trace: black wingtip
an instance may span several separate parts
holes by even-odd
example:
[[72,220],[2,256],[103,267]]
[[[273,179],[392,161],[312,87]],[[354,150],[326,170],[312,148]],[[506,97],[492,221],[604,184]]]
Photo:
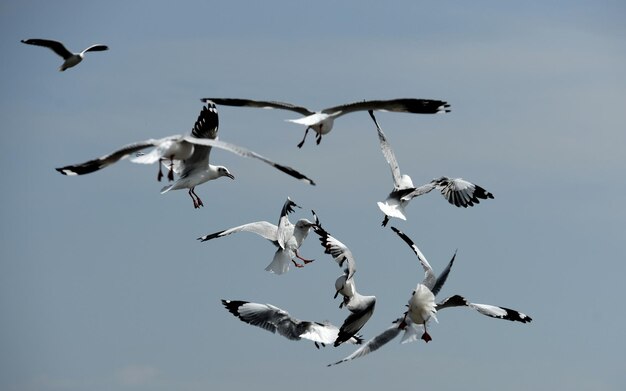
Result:
[[238,309],[243,305],[247,303],[247,302],[239,300],[233,300],[221,299],[221,301],[225,308],[231,313],[235,316],[239,317]]

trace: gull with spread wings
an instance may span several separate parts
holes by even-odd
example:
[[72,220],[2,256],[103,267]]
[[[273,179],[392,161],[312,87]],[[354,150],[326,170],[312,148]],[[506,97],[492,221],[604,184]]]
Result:
[[384,202],[378,202],[377,204],[385,216],[381,226],[386,226],[390,217],[406,220],[405,209],[411,199],[430,192],[435,189],[439,190],[449,203],[458,207],[470,207],[479,203],[480,199],[494,198],[494,195],[479,186],[460,178],[439,177],[419,187],[414,187],[413,183],[409,175],[401,174],[395,155],[385,135],[379,125],[371,109],[369,113],[375,124],[377,129],[380,145],[383,155],[390,166],[394,184],[394,188]]
[[[299,255],[298,250],[306,238],[310,229],[315,224],[306,219],[299,219],[294,226],[288,219],[288,214],[294,211],[294,207],[300,207],[288,197],[282,208],[279,220],[278,226],[266,221],[260,221],[249,223],[203,236],[197,239],[202,242],[232,234],[238,232],[252,232],[272,242],[277,248],[272,261],[264,270],[280,275],[289,271],[290,261],[297,267],[302,267],[313,260],[303,258]],[[302,260],[305,264],[300,264],[295,261],[294,257]]]
[[313,111],[303,107],[284,102],[228,98],[203,98],[202,101],[211,101],[219,105],[289,110],[300,114],[304,117],[287,121],[307,126],[303,139],[297,146],[301,149],[310,128],[317,133],[317,145],[321,142],[322,136],[329,133],[332,129],[334,120],[343,115],[358,111],[374,110],[423,114],[431,114],[449,112],[451,107],[447,102],[439,100],[406,98],[386,100],[369,100],[340,105],[318,111]]
[[[259,327],[273,333],[277,333],[290,340],[296,340],[307,339],[313,341],[317,349],[321,345],[331,344],[336,340],[339,330],[336,326],[326,321],[322,322],[303,321],[293,317],[286,311],[270,304],[263,304],[237,300],[226,300],[222,299],[222,303],[227,310],[242,321],[251,325]],[[346,342],[356,344],[362,344],[362,337],[355,335]]]
[[[225,166],[209,164],[209,156],[212,148],[222,149],[244,157],[257,159],[293,177],[309,184],[314,185],[313,181],[293,168],[279,164],[243,147],[217,140],[218,122],[218,115],[214,103],[209,102],[202,110],[190,135],[176,135],[158,139],[151,139],[127,145],[112,153],[83,163],[56,168],[61,174],[71,176],[88,174],[97,171],[132,155],[131,162],[145,164],[159,163],[159,173],[157,178],[160,182],[162,176],[161,163],[169,159],[169,168],[168,179],[173,180],[173,172],[179,173],[179,177],[173,184],[163,188],[160,193],[165,193],[171,190],[187,189],[196,209],[204,205],[195,191],[195,187],[208,181],[222,177],[235,178]],[[152,151],[146,154],[139,153],[144,149],[154,147]]]
[[61,42],[45,39],[28,39],[24,40],[21,40],[22,43],[32,45],[46,47],[52,50],[64,60],[63,64],[60,66],[59,71],[63,71],[78,64],[83,60],[85,53],[95,51],[105,51],[109,49],[108,46],[101,44],[92,45],[78,53],[71,53]]

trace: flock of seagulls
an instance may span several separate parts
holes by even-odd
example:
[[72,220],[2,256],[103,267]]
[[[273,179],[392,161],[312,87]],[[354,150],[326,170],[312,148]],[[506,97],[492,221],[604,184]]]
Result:
[[[428,342],[433,340],[427,329],[431,321],[437,322],[437,313],[443,309],[453,307],[467,307],[489,317],[524,323],[530,323],[532,318],[521,312],[505,307],[470,302],[463,296],[456,294],[437,302],[436,297],[446,282],[456,257],[456,251],[443,271],[438,276],[416,244],[404,233],[392,226],[391,230],[412,249],[424,271],[424,277],[410,293],[406,311],[396,318],[386,330],[365,342],[360,333],[374,314],[376,306],[376,295],[361,295],[356,288],[356,261],[352,252],[347,246],[327,232],[314,211],[312,220],[302,218],[293,223],[288,218],[300,206],[288,197],[282,206],[277,225],[266,221],[256,221],[201,236],[198,240],[203,242],[241,232],[252,232],[270,241],[276,249],[272,259],[264,270],[279,275],[285,274],[292,264],[299,269],[315,260],[301,256],[299,250],[311,231],[316,234],[325,253],[331,256],[342,272],[334,281],[334,298],[341,296],[340,308],[345,308],[348,314],[339,328],[328,321],[321,322],[300,320],[274,305],[241,300],[222,299],[223,306],[233,315],[243,322],[283,336],[291,340],[311,340],[317,348],[329,345],[336,347],[346,343],[360,345],[354,352],[329,366],[359,358],[377,350],[401,334],[403,343],[421,340]],[[224,166],[210,164],[209,157],[213,147],[265,163],[284,173],[310,185],[315,185],[314,181],[292,167],[278,163],[246,148],[218,140],[219,119],[216,105],[279,109],[296,112],[303,117],[286,121],[306,126],[303,139],[297,146],[302,147],[310,130],[315,131],[317,145],[332,129],[336,118],[346,114],[367,111],[374,123],[383,156],[390,167],[394,186],[385,201],[376,203],[385,216],[381,226],[386,227],[390,218],[407,219],[405,208],[412,199],[437,189],[453,206],[466,208],[494,198],[493,194],[478,185],[461,178],[438,177],[423,185],[415,187],[410,176],[401,173],[395,154],[373,112],[382,111],[424,114],[449,113],[451,105],[441,100],[406,98],[400,99],[363,101],[340,105],[316,111],[284,102],[226,98],[201,98],[204,105],[189,135],[176,135],[130,143],[109,154],[81,163],[55,168],[62,175],[75,176],[93,173],[128,157],[132,163],[158,165],[157,182],[166,177],[170,184],[160,189],[162,193],[186,188],[196,210],[204,205],[195,190],[198,185],[223,177],[234,180],[235,176]],[[26,44],[47,47],[62,57],[64,61],[59,70],[64,71],[82,62],[85,52],[109,50],[105,44],[92,45],[79,53],[71,53],[61,42],[44,39],[28,39],[20,41]]]

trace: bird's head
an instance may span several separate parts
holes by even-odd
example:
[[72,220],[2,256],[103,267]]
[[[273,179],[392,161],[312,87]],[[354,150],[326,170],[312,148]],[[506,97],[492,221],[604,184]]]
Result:
[[217,173],[219,177],[225,176],[230,178],[234,180],[235,178],[226,167],[222,166],[217,166]]

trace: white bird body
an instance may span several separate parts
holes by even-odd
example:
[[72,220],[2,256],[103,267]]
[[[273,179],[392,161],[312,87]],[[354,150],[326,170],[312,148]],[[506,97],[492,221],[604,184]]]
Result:
[[39,46],[46,47],[52,50],[65,60],[59,68],[59,71],[64,71],[79,64],[84,58],[85,53],[92,51],[103,51],[108,50],[108,46],[100,44],[92,45],[80,52],[74,53],[70,52],[62,43],[57,41],[44,39],[29,39],[25,40],[21,40],[22,43]]
[[408,303],[408,310],[407,315],[414,324],[424,325],[432,318],[436,320],[435,316],[437,311],[436,309],[435,296],[425,285],[418,283]]

